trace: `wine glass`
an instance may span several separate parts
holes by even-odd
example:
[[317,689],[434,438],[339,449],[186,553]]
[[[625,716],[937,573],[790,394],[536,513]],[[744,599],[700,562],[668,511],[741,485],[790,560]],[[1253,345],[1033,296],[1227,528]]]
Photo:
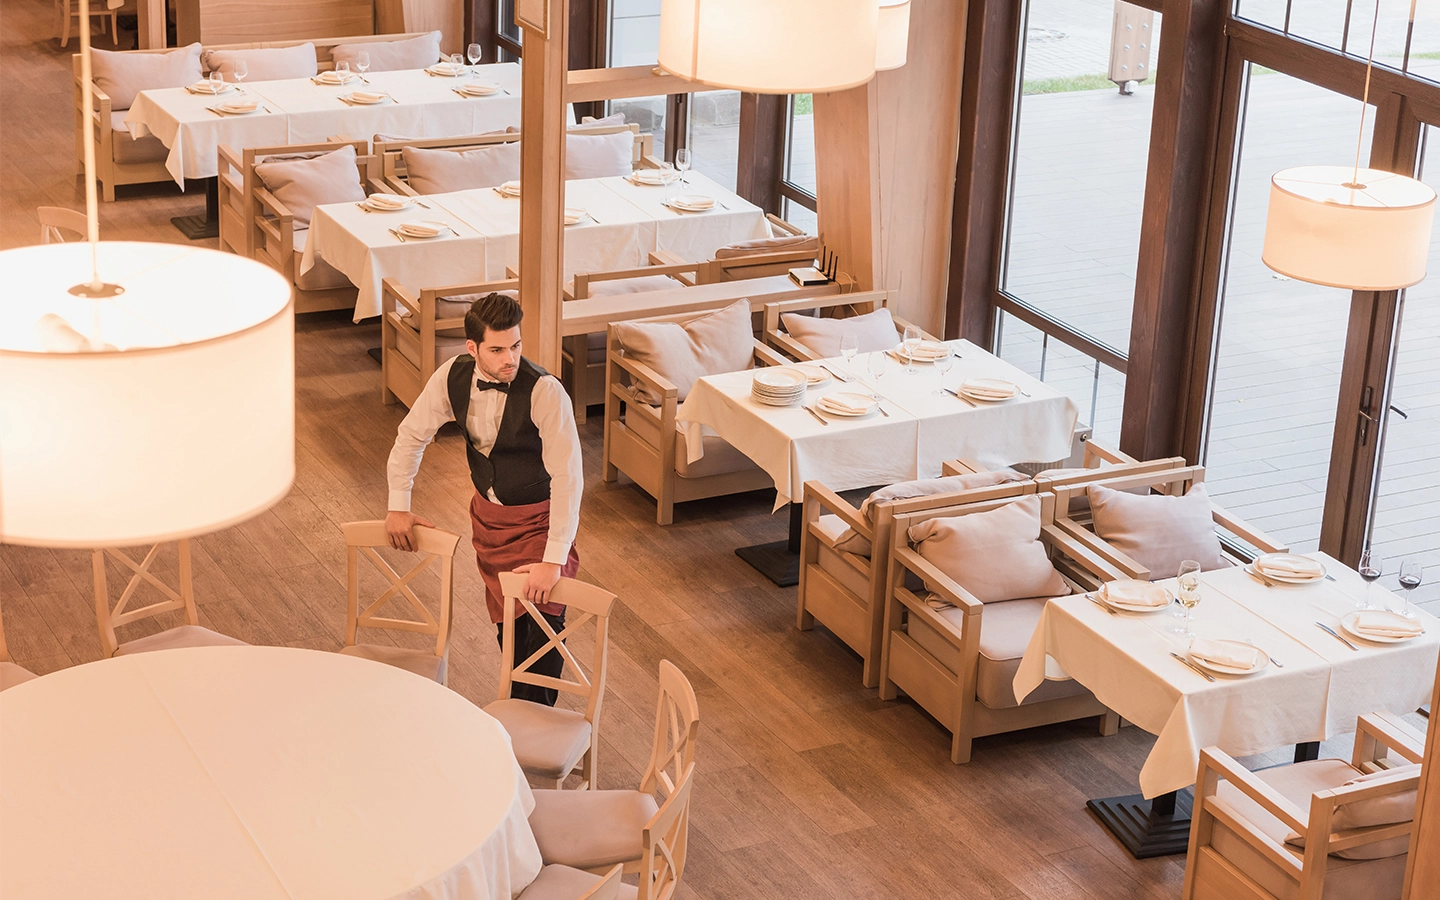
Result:
[[906,325],[903,335],[903,343],[907,359],[907,374],[915,375],[915,370],[913,362],[915,351],[921,343],[921,333],[919,327],[914,325]]
[[335,63],[335,71],[340,83],[348,83],[351,71],[349,61],[339,61]]
[[663,161],[660,163],[661,181],[665,188],[665,192],[664,203],[668,206],[670,202],[673,191],[672,190],[676,176],[675,165],[668,161]]
[[867,362],[867,366],[872,378],[874,387],[878,390],[879,382],[885,371],[887,365],[884,351],[877,351],[870,354]]
[[945,349],[945,355],[937,359],[934,364],[939,373],[938,385],[933,394],[942,395],[946,394],[945,385],[945,377],[953,366],[955,361],[954,355],[948,346]]
[[482,46],[478,43],[470,43],[467,47],[466,54],[471,66],[470,74],[473,78],[476,74],[475,68],[482,59]]
[[682,184],[688,185],[688,177],[686,173],[690,170],[693,162],[692,151],[687,148],[678,148],[676,152],[675,165],[680,173],[680,177]]
[[1424,577],[1424,565],[1418,558],[1410,558],[1403,561],[1399,573],[1399,584],[1404,590],[1402,605],[1399,613],[1408,618],[1414,618],[1410,600],[1411,592],[1422,584]]
[[369,81],[365,78],[365,74],[369,68],[371,63],[370,57],[368,51],[361,51],[357,52],[356,63],[356,67],[360,74],[362,81]]
[[1183,624],[1174,631],[1192,640],[1197,637],[1193,629],[1192,612],[1200,601],[1200,564],[1192,560],[1183,560],[1180,565],[1178,573],[1178,600],[1185,613]]
[[859,343],[857,334],[853,332],[846,332],[842,334],[840,342],[840,351],[846,362],[846,367],[847,373],[851,371],[853,359],[858,352]]
[[224,89],[224,75],[217,69],[212,69],[208,75],[208,82],[210,90],[212,94],[220,94]]
[[244,79],[248,76],[248,65],[247,61],[240,59],[235,61],[233,69],[233,74],[234,78],[237,83],[243,83]]
[[1383,557],[1372,548],[1368,547],[1362,553],[1357,571],[1366,584],[1366,590],[1362,598],[1357,601],[1356,605],[1358,609],[1367,609],[1372,608],[1373,584],[1383,575]]
[[468,71],[465,65],[463,54],[457,52],[449,57],[452,72],[457,75],[463,72]]

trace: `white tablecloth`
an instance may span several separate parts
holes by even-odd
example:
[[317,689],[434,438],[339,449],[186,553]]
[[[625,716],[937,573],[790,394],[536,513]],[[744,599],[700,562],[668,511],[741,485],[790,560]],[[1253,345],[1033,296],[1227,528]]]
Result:
[[[507,267],[518,266],[519,201],[489,188],[423,196],[420,200],[428,206],[402,212],[370,213],[350,202],[316,207],[307,237],[300,269],[307,272],[318,257],[345,275],[358,287],[355,321],[380,314],[381,280],[390,277],[413,289],[504,279]],[[565,229],[565,273],[609,271],[646,265],[650,251],[670,250],[691,261],[709,258],[722,245],[766,236],[765,212],[703,176],[691,173],[690,190],[717,198],[717,206],[704,213],[678,213],[658,204],[667,188],[634,184],[621,177],[567,181],[566,206],[584,209],[593,215]],[[408,220],[441,220],[453,225],[457,234],[434,239],[400,241],[389,230]]]
[[542,863],[526,818],[535,803],[500,724],[458,694],[403,670],[338,654],[274,647],[224,647],[161,651],[105,660],[45,676],[0,694],[0,893],[6,900],[163,897],[246,898],[406,898],[410,900],[509,900],[535,878]]
[[[344,86],[315,84],[307,78],[241,84],[242,94],[263,102],[265,110],[242,116],[219,115],[208,108],[243,95],[232,91],[220,97],[192,94],[183,88],[142,91],[124,118],[136,138],[154,134],[169,150],[165,168],[183,188],[183,179],[212,177],[217,174],[217,148],[222,144],[242,148],[321,142],[336,134],[364,140],[379,132],[418,137],[448,137],[497,130],[520,125],[520,67],[516,63],[479,66],[477,80],[502,86],[503,91],[486,97],[463,97],[453,90],[462,79],[431,76],[424,69],[368,73],[369,86],[356,81]],[[395,102],[372,106],[351,106],[338,98],[357,89],[390,92]]]
[[[686,426],[688,454],[692,463],[703,456],[702,430],[708,428],[741,451],[769,474],[777,488],[776,509],[802,494],[804,481],[817,480],[836,491],[938,476],[943,462],[960,456],[992,468],[1027,461],[1063,459],[1069,455],[1077,411],[1070,399],[966,340],[950,344],[960,356],[943,380],[952,389],[971,377],[1003,378],[1029,391],[1006,402],[971,405],[949,394],[935,395],[941,373],[933,366],[917,364],[915,375],[907,374],[903,363],[889,358],[876,391],[890,417],[877,413],[863,419],[828,418],[825,426],[803,409],[766,407],[751,399],[753,372],[745,371],[699,378],[678,411],[677,419]],[[807,391],[807,406],[826,393],[855,389],[836,379]],[[855,358],[853,372],[866,372],[866,355]],[[836,372],[846,371],[843,358],[825,361]],[[870,389],[871,377],[866,373],[861,391]]]
[[[1313,624],[1318,620],[1340,631],[1338,618],[1351,611],[1364,586],[1358,575],[1325,554],[1313,553],[1336,579],[1307,586],[1266,587],[1237,567],[1203,574],[1202,599],[1195,611],[1195,630],[1201,637],[1251,641],[1284,664],[1242,678],[1217,675],[1213,684],[1168,655],[1170,651],[1184,654],[1187,641],[1167,630],[1179,623],[1166,612],[1113,616],[1080,595],[1049,601],[1014,679],[1015,694],[1023,699],[1048,676],[1070,676],[1091,690],[1102,703],[1158,738],[1139,775],[1143,796],[1152,797],[1193,784],[1201,748],[1214,745],[1237,757],[1353,731],[1359,715],[1377,711],[1410,712],[1429,699],[1440,649],[1440,619],[1421,613],[1428,633],[1407,643],[1384,645],[1351,639],[1361,650],[1352,650]],[[1174,579],[1163,582],[1174,591]]]

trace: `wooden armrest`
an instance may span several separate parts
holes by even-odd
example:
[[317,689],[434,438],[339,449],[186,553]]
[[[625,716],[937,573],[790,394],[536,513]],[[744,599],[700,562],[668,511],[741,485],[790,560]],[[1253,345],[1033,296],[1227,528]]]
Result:
[[228,166],[237,171],[243,171],[243,165],[241,157],[233,148],[225,144],[221,144],[217,149],[217,157],[220,162],[230,165]]
[[960,458],[942,462],[942,475],[947,476],[974,474],[988,470],[976,462]]
[[752,340],[755,360],[758,365],[782,366],[789,364],[790,360],[785,359],[773,350],[760,342]]
[[419,298],[393,278],[387,277],[382,280],[382,297],[386,295],[392,296],[409,311],[411,315],[418,319],[421,315],[419,307]]
[[378,182],[384,186],[386,192],[409,197],[416,197],[420,196],[414,189],[410,187],[406,181],[394,176],[383,176]]
[[663,168],[663,161],[650,154],[643,154],[640,158],[637,168],[656,169]]
[[[519,274],[517,269],[507,265],[506,268],[506,280],[515,280],[519,278]],[[518,287],[518,281],[517,283],[517,289]]]
[[873,530],[869,523],[861,516],[858,510],[822,483],[818,481],[812,480],[804,483],[804,500],[807,510],[812,502],[821,509],[837,515],[851,528],[868,539],[873,539]]
[[766,341],[784,351],[798,361],[812,361],[820,359],[819,355],[783,332],[777,331],[765,331],[764,336]]
[[255,187],[255,196],[264,210],[270,212],[274,217],[293,223],[293,216],[286,206],[265,187]]
[[1217,524],[1266,553],[1281,553],[1288,552],[1288,547],[1278,543],[1272,538],[1243,520],[1229,513],[1221,507],[1212,503],[1212,516]]
[[1092,438],[1085,441],[1085,452],[1086,462],[1092,456],[1102,461],[1116,465],[1136,463],[1140,461],[1118,450],[1113,450]]
[[[892,318],[897,326],[897,334],[903,335],[904,330],[914,324],[903,318],[895,314],[892,309]],[[932,341],[940,340],[922,328],[920,331],[922,339]]]
[[968,614],[978,613],[984,606],[966,590],[907,545],[895,549],[892,555],[892,562],[914,573],[926,581],[927,588],[954,606],[965,609]]
[[699,270],[709,264],[705,263],[689,263],[671,251],[661,250],[648,253],[648,261],[653,266],[688,266],[688,268],[675,273],[674,278],[686,287],[694,287],[700,282],[699,275]]
[[1046,525],[1041,528],[1041,540],[1060,552],[1073,561],[1082,569],[1102,581],[1110,581],[1131,577],[1127,571],[1107,560],[1082,543],[1054,525]]
[[767,221],[777,229],[790,236],[801,236],[805,234],[803,230],[799,228],[771,213],[767,213],[765,217]]
[[651,265],[681,265],[688,262],[672,251],[664,250],[652,251],[648,254],[648,260]]
[[1365,762],[1372,762],[1385,754],[1376,752],[1380,748],[1388,749],[1409,763],[1423,763],[1425,736],[1407,723],[1392,714],[1383,712],[1363,715],[1358,718],[1355,742],[1355,757],[1351,763],[1360,769]]
[[1202,777],[1196,783],[1204,784],[1203,771],[1208,768],[1217,772],[1240,791],[1293,830],[1303,835],[1308,827],[1307,811],[1302,811],[1277,791],[1254,776],[1217,747],[1202,748],[1200,765]]
[[678,397],[678,388],[654,370],[640,362],[612,353],[609,357],[610,361],[627,372],[636,380],[647,387],[661,394],[665,401],[672,402]]
[[1052,527],[1056,528],[1068,539],[1085,548],[1089,553],[1121,573],[1119,577],[1125,577],[1148,581],[1151,577],[1150,571],[1132,558],[1110,545],[1082,526],[1067,517],[1056,518]]

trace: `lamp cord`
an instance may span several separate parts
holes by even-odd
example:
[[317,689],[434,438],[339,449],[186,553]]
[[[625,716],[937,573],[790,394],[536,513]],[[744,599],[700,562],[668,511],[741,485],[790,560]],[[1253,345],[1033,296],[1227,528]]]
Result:
[[87,235],[91,253],[92,277],[90,287],[97,292],[102,288],[103,284],[98,274],[98,201],[94,175],[95,165],[94,134],[94,109],[89,19],[90,11],[89,0],[79,0],[82,26],[79,30],[81,59],[81,90],[83,107],[83,130]]
[[1380,0],[1376,0],[1374,18],[1372,25],[1372,32],[1367,62],[1360,123],[1352,182],[1345,186],[1352,189],[1359,189],[1363,187],[1359,182],[1358,171],[1363,146],[1364,128],[1368,107],[1368,98],[1370,90],[1375,45],[1378,28],[1378,20]]

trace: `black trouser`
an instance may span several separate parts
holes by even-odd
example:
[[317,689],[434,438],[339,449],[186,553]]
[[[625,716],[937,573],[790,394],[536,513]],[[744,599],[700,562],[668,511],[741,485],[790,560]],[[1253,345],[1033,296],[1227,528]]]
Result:
[[[513,665],[517,667],[544,645],[548,638],[533,618],[527,614],[515,620],[515,635]],[[511,697],[551,706],[555,705],[558,694],[557,690],[512,680]],[[553,648],[527,670],[535,674],[558,678],[562,675],[564,659],[558,649]],[[557,634],[564,627],[564,614],[553,615],[540,613]],[[505,624],[497,623],[497,635],[503,652]]]

